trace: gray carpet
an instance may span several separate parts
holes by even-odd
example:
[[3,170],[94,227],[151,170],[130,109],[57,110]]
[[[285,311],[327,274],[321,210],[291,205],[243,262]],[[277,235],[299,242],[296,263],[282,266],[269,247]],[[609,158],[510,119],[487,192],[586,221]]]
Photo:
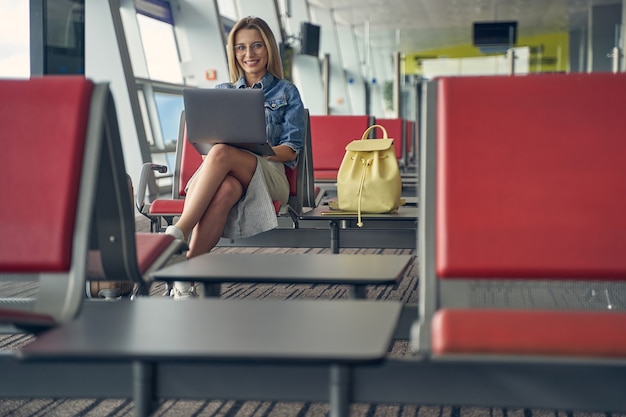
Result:
[[[162,402],[153,416],[159,417],[304,417],[328,416],[328,404],[310,403],[298,403],[222,401],[188,401],[176,400]],[[437,407],[355,404],[351,408],[351,416],[376,417],[542,417],[619,417],[615,414],[595,413],[585,413],[545,410],[489,408]],[[71,416],[110,417],[133,416],[132,401],[104,400],[61,400],[30,399],[26,400],[8,400],[0,401],[0,416],[34,416],[65,417]]]
[[[215,399],[204,401],[172,400],[160,402],[154,416],[268,417],[308,417],[327,416],[329,412],[328,403],[316,403],[233,401]],[[620,417],[620,414],[588,413],[570,411],[464,407],[434,407],[385,404],[352,404],[350,416],[357,417],[469,417],[473,416],[506,417],[585,417],[590,416]],[[79,416],[102,417],[133,416],[133,402],[125,399],[0,399],[0,416],[23,417],[48,416],[55,417]],[[254,298],[318,298],[329,299],[346,297],[347,287],[339,285],[292,285],[226,284],[222,287],[223,298],[249,297]],[[417,262],[413,262],[398,286],[377,286],[368,288],[368,299],[398,300],[408,303],[417,303]],[[263,248],[218,248],[214,251],[257,253],[329,253],[329,249]],[[29,341],[31,336],[17,335],[0,335],[0,351],[10,350]],[[0,295],[15,294],[27,295],[33,287],[23,284],[18,285],[0,281]],[[414,254],[414,249],[343,249],[342,253]],[[402,340],[391,346],[390,355],[401,356],[410,354],[408,344]],[[152,287],[152,294],[159,297],[165,289],[161,283]],[[145,230],[148,224],[139,218],[137,228]]]

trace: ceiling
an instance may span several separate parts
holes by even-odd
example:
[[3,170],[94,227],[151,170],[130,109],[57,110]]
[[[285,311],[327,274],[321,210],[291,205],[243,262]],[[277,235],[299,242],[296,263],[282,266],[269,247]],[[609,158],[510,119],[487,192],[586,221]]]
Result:
[[355,27],[357,34],[365,35],[368,21],[369,29],[369,42],[373,49],[393,50],[408,53],[454,45],[471,43],[472,23],[476,21],[511,20],[518,20],[518,37],[532,36],[547,33],[567,31],[586,26],[588,11],[591,5],[621,3],[621,0],[309,0],[310,5],[331,9],[337,23]]
[[[566,32],[573,29],[585,27],[588,19],[588,11],[592,5],[620,4],[623,0],[307,0],[310,6],[331,9],[336,22],[340,25],[354,27],[357,35],[365,37],[365,26],[369,27],[369,44],[373,50],[396,51],[408,54],[431,49],[471,43],[473,21],[518,20],[518,38],[557,32]],[[64,24],[67,19],[69,9],[83,7],[84,0],[56,0],[49,3],[48,12],[53,21],[57,10],[58,20]]]

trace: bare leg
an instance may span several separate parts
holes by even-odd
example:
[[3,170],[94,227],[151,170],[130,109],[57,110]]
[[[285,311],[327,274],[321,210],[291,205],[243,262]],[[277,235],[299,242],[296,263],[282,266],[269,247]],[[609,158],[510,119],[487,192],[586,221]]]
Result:
[[257,161],[255,156],[243,150],[227,145],[218,144],[212,147],[205,159],[201,169],[191,185],[185,201],[185,208],[176,225],[183,233],[186,238],[205,214],[218,190],[227,176],[233,177],[241,184],[242,192],[246,190],[255,171]]
[[227,176],[221,184],[215,195],[206,210],[193,230],[187,254],[187,259],[209,252],[217,244],[223,232],[227,218],[231,209],[239,200],[243,194],[243,187],[239,181],[231,176]]

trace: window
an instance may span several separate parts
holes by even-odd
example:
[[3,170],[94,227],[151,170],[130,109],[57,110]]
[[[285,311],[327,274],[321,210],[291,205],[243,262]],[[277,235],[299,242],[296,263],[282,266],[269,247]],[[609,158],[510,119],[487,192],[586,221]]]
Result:
[[182,84],[183,80],[173,28],[171,24],[141,14],[137,14],[137,18],[148,72],[150,79],[177,84]]
[[5,1],[0,3],[0,78],[26,78],[30,77],[30,43],[29,2],[25,1]]
[[217,0],[218,11],[223,18],[226,18],[234,22],[238,20],[238,15],[235,4],[234,0]]

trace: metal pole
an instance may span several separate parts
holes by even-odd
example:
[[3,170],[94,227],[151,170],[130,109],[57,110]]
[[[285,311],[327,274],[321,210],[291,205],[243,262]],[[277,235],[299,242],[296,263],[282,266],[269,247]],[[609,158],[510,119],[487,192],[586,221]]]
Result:
[[612,58],[612,72],[615,73],[619,72],[620,64],[621,52],[620,47],[617,46],[613,47],[611,56]]
[[401,52],[395,52],[393,58],[394,68],[393,91],[393,107],[397,118],[402,117],[401,98]]
[[330,55],[325,53],[323,60],[323,64],[322,77],[324,92],[324,114],[329,115],[330,113],[330,103],[329,105],[330,99]]
[[507,60],[509,67],[509,75],[514,75],[515,73],[515,53],[514,48],[509,48],[507,51]]

